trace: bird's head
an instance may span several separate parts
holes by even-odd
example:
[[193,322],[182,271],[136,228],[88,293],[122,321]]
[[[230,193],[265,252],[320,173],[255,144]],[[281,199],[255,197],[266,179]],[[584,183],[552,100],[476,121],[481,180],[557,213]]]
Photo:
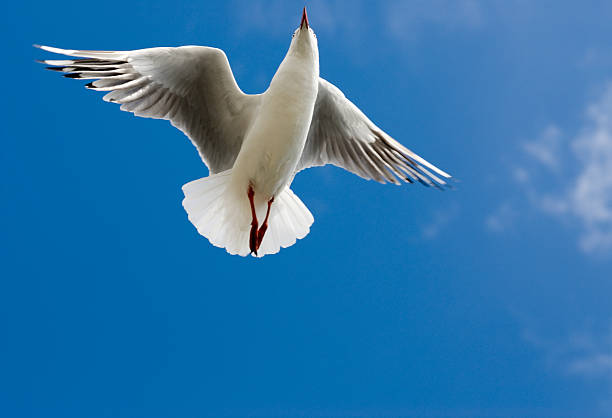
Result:
[[299,27],[294,32],[290,48],[290,53],[305,54],[315,56],[318,58],[318,47],[316,35],[309,24],[306,7],[304,7]]

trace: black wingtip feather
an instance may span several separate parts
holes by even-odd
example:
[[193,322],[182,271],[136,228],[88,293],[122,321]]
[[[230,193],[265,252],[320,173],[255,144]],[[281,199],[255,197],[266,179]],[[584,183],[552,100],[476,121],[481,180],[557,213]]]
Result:
[[93,82],[89,82],[91,83],[88,83],[84,86],[89,89],[95,88],[95,85],[94,87]]

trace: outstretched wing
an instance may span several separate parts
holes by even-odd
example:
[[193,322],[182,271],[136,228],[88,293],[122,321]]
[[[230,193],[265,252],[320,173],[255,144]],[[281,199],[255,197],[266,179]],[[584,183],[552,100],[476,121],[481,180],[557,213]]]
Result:
[[121,110],[132,112],[137,116],[169,120],[176,127],[185,133],[197,148],[202,159],[213,174],[231,168],[241,146],[244,135],[260,100],[260,95],[246,95],[239,88],[234,78],[226,56],[221,49],[198,46],[186,46],[174,48],[162,47],[128,51],[101,51],[67,50],[40,45],[43,50],[59,54],[84,58],[65,60],[46,60],[41,62],[51,65],[48,69],[65,73],[65,77],[96,80],[86,85],[89,89],[108,92],[102,99],[121,104]]
[[442,187],[451,176],[423,159],[389,136],[372,122],[334,85],[320,78],[318,92],[309,133],[298,168],[300,170],[310,167],[332,164],[345,169],[366,179],[373,179],[382,183],[389,182],[400,185],[398,178],[410,183],[417,181],[428,186]]

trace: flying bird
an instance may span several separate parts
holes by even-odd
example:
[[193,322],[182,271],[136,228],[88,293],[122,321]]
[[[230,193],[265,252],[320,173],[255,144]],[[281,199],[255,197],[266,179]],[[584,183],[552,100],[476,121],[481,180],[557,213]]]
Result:
[[419,182],[428,186],[444,187],[451,176],[409,150],[380,129],[335,86],[319,76],[319,58],[317,38],[310,26],[305,7],[299,27],[295,30],[288,51],[265,92],[253,95],[244,94],[237,85],[225,53],[218,48],[198,46],[160,47],[128,51],[69,50],[46,46],[36,46],[46,51],[78,58],[63,60],[43,60],[49,70],[61,72],[68,78],[95,80],[85,85],[90,90],[108,92],[102,99],[121,105],[120,109],[142,117],[168,120],[190,138],[209,170],[209,176],[185,184],[183,205],[191,222],[213,245],[224,248],[231,254],[262,256],[275,253],[307,235],[314,220],[312,214],[290,188],[295,175],[306,168],[334,164],[366,179],[373,179],[381,183]]

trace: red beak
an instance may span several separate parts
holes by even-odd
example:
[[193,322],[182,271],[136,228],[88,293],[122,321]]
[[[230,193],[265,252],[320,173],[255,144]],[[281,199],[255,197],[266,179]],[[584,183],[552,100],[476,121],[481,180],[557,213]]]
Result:
[[306,7],[304,7],[303,11],[302,20],[301,18],[300,28],[303,28],[304,24],[308,30],[309,27],[308,18],[307,16]]

